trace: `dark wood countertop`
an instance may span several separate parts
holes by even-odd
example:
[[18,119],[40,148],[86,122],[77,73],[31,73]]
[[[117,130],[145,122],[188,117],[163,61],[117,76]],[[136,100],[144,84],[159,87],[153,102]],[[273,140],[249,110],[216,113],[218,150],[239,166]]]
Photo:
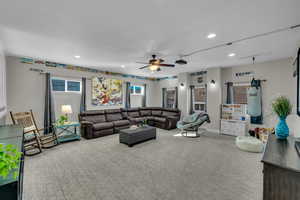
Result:
[[300,139],[297,139],[291,136],[288,137],[287,140],[278,140],[275,135],[270,135],[267,142],[263,156],[262,161],[264,163],[270,164],[278,167],[294,171],[295,172],[300,173],[300,157],[297,152],[295,148],[295,141],[300,141]]

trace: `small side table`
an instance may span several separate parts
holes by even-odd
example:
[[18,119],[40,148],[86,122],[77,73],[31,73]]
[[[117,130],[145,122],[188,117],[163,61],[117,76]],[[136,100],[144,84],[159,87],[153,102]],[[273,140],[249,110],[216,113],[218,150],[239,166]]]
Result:
[[76,122],[68,122],[62,125],[55,124],[54,126],[55,128],[55,132],[58,138],[58,141],[59,143],[64,142],[76,140],[80,140],[81,137],[80,136],[79,130],[76,130],[80,128],[80,123]]

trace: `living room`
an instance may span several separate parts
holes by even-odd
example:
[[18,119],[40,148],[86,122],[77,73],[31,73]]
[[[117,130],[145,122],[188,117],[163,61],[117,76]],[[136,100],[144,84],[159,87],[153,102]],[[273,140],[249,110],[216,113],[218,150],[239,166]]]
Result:
[[[300,159],[296,149],[300,137],[299,80],[300,24],[299,1],[284,1],[200,1],[187,3],[183,1],[156,0],[125,2],[75,2],[71,4],[66,1],[36,2],[4,1],[0,9],[0,152],[15,161],[10,163],[4,156],[0,158],[0,198],[29,200],[54,199],[241,199],[300,199]],[[147,8],[154,14],[144,15]],[[111,11],[118,14],[112,16]]]

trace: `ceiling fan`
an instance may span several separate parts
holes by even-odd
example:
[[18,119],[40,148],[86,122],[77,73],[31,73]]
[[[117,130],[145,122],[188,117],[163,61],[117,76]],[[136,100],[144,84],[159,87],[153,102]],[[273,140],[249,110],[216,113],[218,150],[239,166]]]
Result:
[[163,64],[164,60],[160,58],[158,59],[156,55],[154,54],[152,55],[152,59],[150,59],[148,63],[146,62],[136,62],[142,64],[146,64],[148,65],[139,68],[139,69],[143,69],[148,68],[152,71],[161,71],[161,67],[175,67],[175,65],[173,64]]

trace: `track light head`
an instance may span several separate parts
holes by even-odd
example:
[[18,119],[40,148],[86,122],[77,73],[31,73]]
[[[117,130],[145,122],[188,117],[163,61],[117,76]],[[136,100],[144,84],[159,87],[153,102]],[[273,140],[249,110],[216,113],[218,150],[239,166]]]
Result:
[[180,65],[184,65],[187,64],[187,61],[183,59],[178,59],[180,60],[176,60],[175,63]]

